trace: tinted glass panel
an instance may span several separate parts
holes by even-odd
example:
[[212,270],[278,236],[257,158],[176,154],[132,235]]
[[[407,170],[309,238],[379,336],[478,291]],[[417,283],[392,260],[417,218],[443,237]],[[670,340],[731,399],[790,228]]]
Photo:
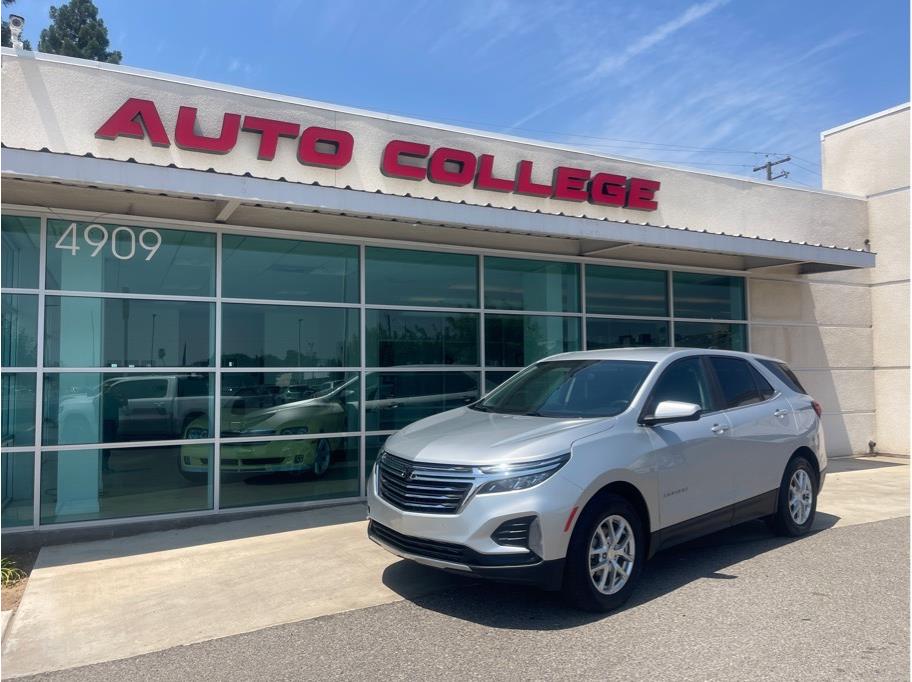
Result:
[[656,270],[586,265],[586,304],[588,313],[602,314],[646,316],[664,316],[668,315],[667,294],[667,271]]
[[745,318],[745,278],[710,274],[674,272],[674,311],[676,317],[691,318],[726,319],[740,320]]
[[654,410],[659,403],[665,401],[676,401],[700,405],[703,411],[710,412],[716,409],[710,384],[703,369],[702,363],[699,358],[687,358],[675,362],[663,372],[652,392],[649,410]]
[[228,367],[300,367],[355,366],[359,364],[359,327],[358,310],[349,308],[310,307],[275,305],[223,304],[222,365]]
[[760,360],[760,363],[770,371],[787,386],[798,393],[807,394],[807,390],[802,385],[792,370],[784,363],[777,362],[770,360]]
[[587,348],[592,349],[647,346],[660,347],[669,345],[668,323],[663,321],[610,319],[588,318],[587,323]]
[[195,469],[185,467],[180,445],[136,448],[100,449],[41,453],[41,523],[52,523],[203,510],[212,508],[212,489],[209,470],[212,454],[212,445],[193,445],[197,452],[205,452],[206,466]]
[[27,446],[34,445],[36,388],[36,374],[30,373],[3,373],[2,378],[2,445],[6,447]]
[[578,418],[612,416],[625,411],[655,363],[627,361],[568,360],[539,363],[525,370],[513,380],[498,388],[472,409],[489,412],[560,418]]
[[2,367],[35,367],[37,363],[37,331],[38,297],[34,295],[2,294],[2,348]]
[[365,440],[366,441],[365,460],[365,476],[369,479],[372,473],[373,467],[380,451],[387,440],[388,436],[384,435],[368,435]]
[[513,371],[489,371],[491,370],[485,372],[485,392],[489,392],[506,381],[508,379],[517,373]]
[[387,305],[409,305],[429,307],[478,307],[477,284],[478,280],[477,257],[472,255],[367,247],[366,252],[366,291],[367,303]]
[[45,365],[51,367],[147,367],[212,366],[214,353],[214,305],[209,303],[176,301],[157,301],[142,299],[125,299],[46,296],[46,318]]
[[368,366],[447,365],[479,365],[479,315],[467,313],[419,312],[387,310],[368,310],[366,322],[367,327],[366,360]]
[[226,373],[222,374],[221,436],[232,437],[278,435],[299,435],[355,431],[359,429],[360,387],[357,374],[319,372],[315,373],[294,372],[290,373]]
[[47,289],[197,296],[213,296],[214,290],[215,235],[211,233],[55,220],[49,220],[47,240]]
[[223,260],[222,293],[223,297],[357,303],[359,295],[358,266],[358,246],[349,245],[233,235],[224,235],[222,247]]
[[401,428],[413,422],[440,412],[466,405],[479,398],[479,374],[472,372],[374,372],[368,374],[366,380],[366,430],[393,430]]
[[31,217],[20,217],[3,214],[0,234],[2,261],[2,287],[7,288],[37,288],[39,283],[40,218]]
[[770,398],[775,394],[775,390],[753,365],[749,365],[752,376],[763,400],[766,400]]
[[2,480],[2,523],[3,528],[33,525],[34,463],[34,454],[30,453],[6,453],[0,454],[0,476]]
[[360,485],[360,437],[298,440],[281,440],[264,443],[222,444],[220,462],[221,487],[220,502],[222,507],[238,507],[350,497],[358,497]]
[[211,374],[142,374],[63,373],[44,375],[43,442],[47,445],[53,445],[150,440],[165,440],[200,437],[198,433],[188,431],[205,423],[207,430],[211,412],[213,379]]
[[580,319],[572,317],[508,315],[494,315],[488,314],[485,321],[486,347],[486,365],[494,367],[523,367],[542,358],[558,353],[580,349]]
[[491,257],[485,257],[485,306],[493,309],[574,312],[579,311],[579,266],[574,263]]
[[759,402],[762,398],[753,377],[750,367],[746,361],[735,358],[728,358],[713,356],[710,360],[720,384],[727,408],[732,408]]
[[675,345],[679,347],[687,347],[728,350],[747,351],[746,325],[740,324],[712,323],[686,322],[675,322]]

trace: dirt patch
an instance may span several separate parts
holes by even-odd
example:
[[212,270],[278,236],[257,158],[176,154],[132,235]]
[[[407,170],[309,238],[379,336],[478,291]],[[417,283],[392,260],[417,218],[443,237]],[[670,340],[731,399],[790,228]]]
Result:
[[0,592],[0,606],[2,606],[2,610],[16,609],[26,588],[28,577],[35,563],[39,550],[34,550],[24,551],[3,556],[12,561],[17,567],[27,575],[13,584],[8,586],[3,586]]

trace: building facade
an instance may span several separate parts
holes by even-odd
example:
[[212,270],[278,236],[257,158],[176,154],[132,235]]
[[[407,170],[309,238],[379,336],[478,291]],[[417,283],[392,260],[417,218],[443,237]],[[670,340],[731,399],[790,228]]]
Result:
[[12,532],[358,500],[378,448],[389,434],[416,419],[471,402],[531,362],[561,351],[636,345],[732,348],[770,354],[788,361],[822,404],[831,456],[879,450],[908,454],[908,105],[823,134],[823,191],[799,189],[594,154],[588,151],[415,121],[104,64],[4,49],[2,94],[3,530]]

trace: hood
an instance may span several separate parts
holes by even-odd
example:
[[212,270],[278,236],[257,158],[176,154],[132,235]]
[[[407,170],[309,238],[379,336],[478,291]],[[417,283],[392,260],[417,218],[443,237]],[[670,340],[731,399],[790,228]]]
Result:
[[415,461],[443,463],[488,465],[510,461],[529,461],[568,452],[572,442],[580,438],[612,428],[617,421],[613,418],[579,419],[560,419],[521,415],[489,413],[463,407],[424,419],[406,427],[389,438],[384,448],[394,455]]

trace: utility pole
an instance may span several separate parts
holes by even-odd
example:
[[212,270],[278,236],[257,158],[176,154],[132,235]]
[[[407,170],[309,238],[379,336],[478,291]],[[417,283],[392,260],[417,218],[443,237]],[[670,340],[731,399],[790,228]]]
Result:
[[790,176],[788,171],[783,171],[774,176],[772,173],[772,167],[792,160],[790,156],[787,156],[777,161],[768,161],[764,164],[753,168],[753,172],[757,172],[765,169],[767,182]]

